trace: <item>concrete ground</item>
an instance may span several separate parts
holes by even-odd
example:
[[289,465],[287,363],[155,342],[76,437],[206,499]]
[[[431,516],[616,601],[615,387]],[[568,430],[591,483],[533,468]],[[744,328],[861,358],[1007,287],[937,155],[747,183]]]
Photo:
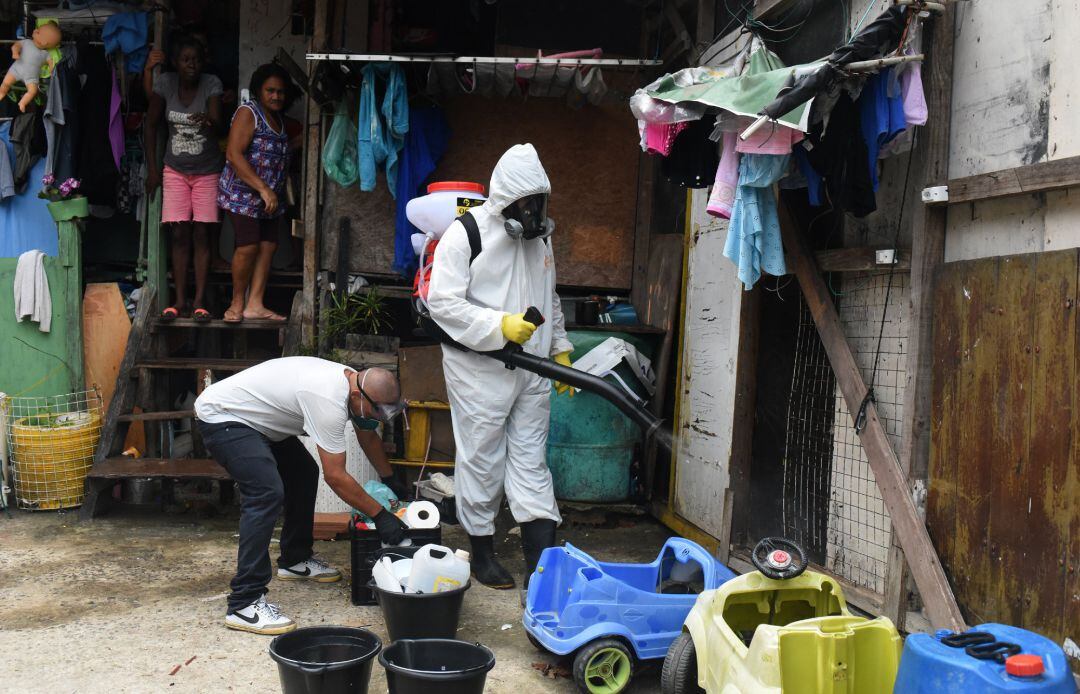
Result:
[[[74,513],[16,513],[11,520],[0,515],[0,671],[6,691],[51,693],[138,692],[279,691],[276,665],[266,653],[270,638],[228,630],[223,625],[225,595],[235,565],[236,514],[209,519],[122,507],[93,523],[80,523]],[[495,591],[476,584],[467,593],[458,638],[485,644],[495,652],[497,661],[488,677],[486,693],[576,692],[573,682],[564,676],[546,677],[536,668],[556,661],[555,657],[537,652],[524,637],[518,591]],[[345,572],[345,579],[333,585],[272,581],[269,597],[302,626],[329,624],[367,627],[387,641],[379,607],[355,607],[349,602],[349,542],[316,542],[316,553]],[[651,561],[669,533],[650,518],[593,513],[568,513],[560,537],[606,561]],[[509,522],[502,518],[496,545],[505,563],[521,578],[519,537],[505,535]],[[629,690],[634,694],[658,692],[659,666],[643,669]],[[467,548],[467,539],[457,526],[444,526],[444,545]],[[383,670],[375,664],[370,692],[386,692]]]

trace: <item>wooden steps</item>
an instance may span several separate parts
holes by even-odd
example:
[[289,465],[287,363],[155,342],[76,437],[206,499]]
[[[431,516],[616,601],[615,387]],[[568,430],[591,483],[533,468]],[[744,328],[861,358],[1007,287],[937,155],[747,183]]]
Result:
[[171,328],[223,329],[228,330],[284,330],[287,326],[287,321],[279,321],[264,319],[246,319],[240,322],[227,322],[222,319],[213,319],[209,321],[197,321],[192,318],[178,318],[166,321],[159,318],[155,319],[152,325],[154,331]]
[[138,369],[170,370],[197,370],[204,369],[215,371],[238,372],[262,362],[264,360],[254,359],[236,359],[185,357],[166,357],[168,358],[145,359],[136,362],[134,372],[137,376]]
[[190,458],[177,459],[165,458],[137,458],[122,456],[108,458],[94,465],[90,475],[95,479],[110,480],[132,478],[199,479],[230,480],[229,474],[214,459]]
[[156,421],[165,421],[185,419],[194,417],[194,410],[177,410],[175,411],[144,412],[120,414],[117,418],[117,422]]

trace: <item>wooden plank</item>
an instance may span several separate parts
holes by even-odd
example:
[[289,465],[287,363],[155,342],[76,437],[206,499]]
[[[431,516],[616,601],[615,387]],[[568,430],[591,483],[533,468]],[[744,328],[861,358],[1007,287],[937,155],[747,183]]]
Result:
[[1060,643],[1079,622],[1064,620],[1072,592],[1066,590],[1069,560],[1068,546],[1072,524],[1070,514],[1073,501],[1069,483],[1077,449],[1074,435],[1077,332],[1076,304],[1080,263],[1077,249],[1037,254],[1035,258],[1033,365],[1031,379],[1031,400],[1035,405],[1031,413],[1026,497],[1032,501],[1022,525],[1027,539],[1020,547],[1026,551],[1025,566],[1014,568],[1023,579],[1023,603],[1020,625],[1047,636]]
[[757,402],[757,377],[760,334],[761,290],[758,285],[753,290],[743,293],[739,324],[740,331],[735,384],[736,389],[729,485],[732,506],[728,537],[724,538],[730,545],[748,539],[748,526],[750,517],[751,481],[753,462],[753,443]]
[[90,475],[97,479],[153,478],[184,479],[191,478],[227,480],[232,478],[214,459],[199,459],[193,458],[183,459],[112,457],[95,466]]
[[1027,477],[1033,473],[1029,456],[1034,358],[1034,287],[1036,255],[1000,257],[995,285],[997,312],[991,314],[989,336],[991,348],[980,357],[992,362],[989,381],[993,398],[981,401],[991,414],[983,417],[989,425],[989,437],[983,439],[975,456],[988,462],[989,498],[987,611],[993,621],[1022,626],[1023,602],[1032,568],[1025,557],[1029,549],[1034,550],[1047,541],[1046,528],[1029,528]]
[[82,306],[83,346],[85,381],[87,389],[97,388],[101,394],[103,410],[107,411],[115,390],[125,349],[131,329],[131,322],[117,283],[91,283],[86,286]]
[[195,417],[194,410],[176,410],[174,411],[135,412],[119,415],[118,421],[126,422],[147,421],[166,421],[190,418]]
[[430,346],[404,347],[400,348],[398,354],[398,370],[402,397],[407,400],[430,400],[447,402],[448,398],[442,364],[442,348],[439,344]]
[[[303,245],[303,318],[302,343],[309,348],[314,346],[314,323],[316,307],[316,280],[319,246],[318,239],[320,227],[319,208],[322,113],[322,107],[313,99],[309,97],[305,117],[305,146],[303,222],[305,233]],[[313,32],[309,46],[311,53],[325,49],[327,42],[328,0],[315,0]],[[314,73],[318,63],[311,61],[308,65],[309,84],[314,81]],[[366,44],[366,30],[357,32],[361,44]]]
[[282,356],[294,356],[298,354],[301,343],[303,314],[303,297],[302,293],[294,294],[292,303],[282,345]]
[[173,357],[141,360],[136,364],[136,368],[160,370],[207,369],[215,371],[225,371],[238,372],[262,362],[258,359],[210,359],[197,357],[185,358]]
[[[933,206],[943,206],[1051,191],[1080,186],[1080,155],[951,180],[947,182],[948,190],[948,202],[927,204]],[[927,185],[944,185],[939,183]]]
[[[929,466],[933,360],[934,292],[937,269],[943,263],[947,214],[945,210],[925,207],[914,192],[904,204],[904,213],[911,219],[912,239],[906,372],[899,456],[901,467],[910,480],[925,483]],[[954,53],[955,7],[950,5],[944,14],[933,19],[925,32],[927,58],[923,66],[924,84],[928,108],[937,114],[950,114],[952,95]],[[912,190],[916,191],[930,182],[947,176],[949,159],[950,118],[932,118],[926,127],[920,129],[911,164],[914,176]],[[908,609],[908,577],[902,550],[894,540],[891,545],[886,571],[885,612],[901,629]]]
[[228,330],[282,330],[286,328],[287,322],[264,319],[246,319],[237,323],[229,322],[219,319],[214,319],[207,321],[198,321],[192,318],[177,318],[170,321],[162,321],[159,317],[153,320],[153,326],[155,330],[175,328],[221,329]]
[[[924,524],[913,503],[906,476],[902,471],[873,403],[866,407],[866,424],[859,437],[892,522],[893,530],[911,564],[912,573],[925,602],[928,615],[935,628],[963,629],[964,622]],[[785,205],[779,204],[779,210],[784,246],[795,262],[795,272],[822,339],[841,390],[850,412],[858,412],[867,390],[860,371],[845,337],[828,289],[817,268],[812,255]]]
[[[656,390],[649,404],[650,411],[655,415],[662,416],[666,404],[674,339],[673,329],[675,324],[679,288],[682,280],[684,238],[677,234],[662,234],[653,237],[650,244],[649,269],[646,276],[644,296],[636,306],[641,322],[664,331],[659,347],[652,360],[656,377]],[[643,473],[643,482],[646,498],[652,498],[658,449],[654,440],[649,444],[644,456]]]
[[[631,303],[635,306],[641,306],[646,289],[652,226],[654,183],[657,166],[655,158],[642,153],[638,158],[637,192],[635,218],[635,234],[634,238],[633,271],[631,282]],[[567,317],[568,324],[574,317]]]
[[[1080,473],[1080,447],[1074,443],[1068,463],[1066,479],[1058,493],[1065,499],[1068,529],[1063,555],[1059,561],[1065,571],[1064,594],[1066,598],[1063,611],[1064,636],[1077,641],[1080,619],[1080,602],[1075,596],[1080,595]],[[1080,380],[1074,376],[1080,373],[1080,316],[1073,315],[1068,320],[1073,332],[1073,353],[1070,359],[1073,376],[1068,382],[1071,386],[1072,409],[1070,419],[1070,430],[1075,442],[1076,432],[1080,432]],[[1073,295],[1070,309],[1075,315],[1080,309],[1080,286]]]
[[823,272],[837,272],[887,270],[891,267],[896,270],[909,270],[911,266],[911,251],[907,249],[895,249],[896,262],[891,265],[877,263],[876,252],[885,248],[869,247],[854,247],[823,250],[815,252],[815,256],[819,269]]

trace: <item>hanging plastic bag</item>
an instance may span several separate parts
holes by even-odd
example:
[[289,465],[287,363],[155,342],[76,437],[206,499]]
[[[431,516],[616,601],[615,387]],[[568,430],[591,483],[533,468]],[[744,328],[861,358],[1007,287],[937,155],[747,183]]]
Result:
[[351,186],[358,181],[357,129],[349,117],[347,104],[343,100],[338,102],[335,117],[323,149],[323,168],[327,176],[343,187]]

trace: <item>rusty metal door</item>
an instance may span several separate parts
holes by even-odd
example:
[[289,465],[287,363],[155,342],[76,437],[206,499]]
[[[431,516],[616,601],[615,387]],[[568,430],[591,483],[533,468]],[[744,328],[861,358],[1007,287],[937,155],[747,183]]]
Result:
[[1077,373],[1077,249],[944,264],[939,271],[935,296],[934,370],[928,515],[928,527],[969,623],[998,621],[1038,631],[1061,643],[1065,637],[1080,641],[1080,566],[1080,450],[1075,442],[1080,430]]

